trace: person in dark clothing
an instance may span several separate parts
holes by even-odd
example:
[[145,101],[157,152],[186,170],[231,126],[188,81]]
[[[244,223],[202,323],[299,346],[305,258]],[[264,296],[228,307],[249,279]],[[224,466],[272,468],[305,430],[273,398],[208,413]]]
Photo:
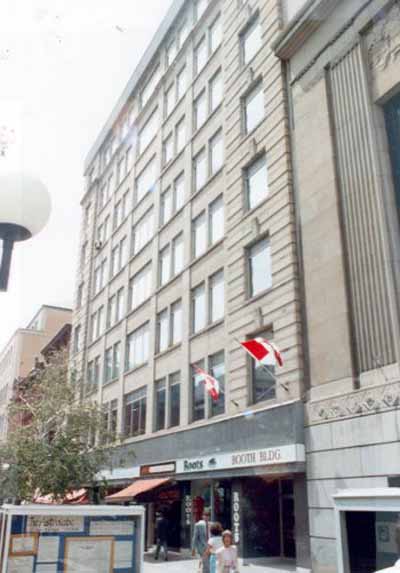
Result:
[[155,555],[155,560],[158,560],[161,548],[163,549],[164,556],[164,560],[167,561],[168,559],[168,548],[167,544],[168,530],[168,521],[162,513],[158,513],[156,520],[156,531],[157,543]]

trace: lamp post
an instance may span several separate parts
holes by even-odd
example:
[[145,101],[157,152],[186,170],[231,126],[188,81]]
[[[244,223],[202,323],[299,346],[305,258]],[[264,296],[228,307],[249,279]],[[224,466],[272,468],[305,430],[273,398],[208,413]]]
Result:
[[27,240],[40,232],[47,223],[51,208],[50,198],[47,189],[39,179],[27,173],[16,171],[0,172],[0,241],[2,245],[2,251],[0,255],[0,291],[6,291],[7,289],[14,243]]

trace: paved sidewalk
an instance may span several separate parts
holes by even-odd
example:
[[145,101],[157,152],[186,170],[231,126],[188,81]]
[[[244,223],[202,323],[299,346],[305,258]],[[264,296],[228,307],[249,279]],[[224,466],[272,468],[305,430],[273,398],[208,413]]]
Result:
[[[144,573],[198,573],[198,560],[189,558],[185,555],[169,552],[169,561],[155,561],[152,554],[146,554],[145,558]],[[248,560],[244,563],[240,559],[240,569],[241,573],[293,573],[296,568],[294,562],[289,560],[285,561],[272,559],[267,560]]]

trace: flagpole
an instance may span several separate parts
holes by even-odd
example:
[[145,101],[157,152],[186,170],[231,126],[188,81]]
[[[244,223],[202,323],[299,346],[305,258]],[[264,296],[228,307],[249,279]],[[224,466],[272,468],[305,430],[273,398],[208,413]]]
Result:
[[[267,366],[263,364],[259,361],[257,361],[263,369],[265,371],[269,374],[275,383],[275,384],[280,386],[287,392],[289,392],[289,389],[285,383],[279,382],[275,375],[270,371]],[[238,338],[234,337],[234,339],[241,347],[242,345]],[[253,360],[257,360],[253,357],[252,356]],[[248,351],[245,348],[246,352]]]

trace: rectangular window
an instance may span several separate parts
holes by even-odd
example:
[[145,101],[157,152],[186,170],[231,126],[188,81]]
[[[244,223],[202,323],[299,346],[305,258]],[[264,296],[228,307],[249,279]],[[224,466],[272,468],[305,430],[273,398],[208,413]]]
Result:
[[111,346],[110,348],[106,349],[105,353],[104,370],[104,382],[107,383],[111,381],[112,379],[113,365],[112,361],[113,357],[112,354],[113,350]]
[[175,135],[176,141],[176,153],[180,153],[180,151],[182,151],[185,146],[186,142],[186,129],[185,118],[182,118],[176,127],[176,131]]
[[114,210],[114,230],[118,228],[121,224],[123,220],[123,206],[122,199],[115,205]]
[[220,196],[210,204],[209,213],[209,239],[211,245],[218,241],[222,239],[224,235],[224,209],[223,198],[224,197]]
[[157,171],[156,158],[154,157],[147,165],[138,176],[136,180],[136,202],[139,203],[146,194],[150,192],[155,190],[155,187],[157,179]]
[[172,276],[176,276],[178,274],[183,270],[184,266],[184,249],[183,232],[181,234],[174,238],[172,242]]
[[175,104],[175,92],[174,87],[172,84],[167,90],[165,93],[165,114],[167,118],[170,115],[174,108]]
[[173,345],[177,344],[182,341],[182,323],[183,319],[182,308],[182,304],[180,300],[171,306],[171,344]]
[[90,361],[87,366],[87,376],[86,383],[88,393],[92,388],[94,383],[94,362]]
[[139,133],[138,140],[138,153],[141,154],[156,136],[159,126],[159,113],[157,108],[150,117],[145,124],[142,129]]
[[197,0],[195,4],[195,14],[196,22],[199,20],[207,8],[208,0]]
[[146,324],[142,326],[127,336],[126,361],[126,370],[129,370],[147,362],[149,355],[149,326],[147,322]]
[[252,297],[266,290],[272,286],[272,280],[271,257],[270,244],[269,240],[265,238],[258,242],[248,250],[249,285],[250,289],[250,296]]
[[206,218],[205,211],[197,217],[197,218],[193,220],[193,254],[194,258],[196,258],[203,254],[207,249],[207,235]]
[[125,161],[124,157],[121,157],[118,161],[117,165],[116,178],[116,185],[118,186],[121,182],[123,178],[123,171],[124,161]]
[[76,328],[75,326],[74,335],[73,351],[76,353],[79,352],[80,348],[81,336],[81,327],[79,324]]
[[132,147],[129,147],[126,152],[125,157],[125,176],[129,173],[132,167],[133,163],[133,151]]
[[194,166],[193,164],[194,172],[194,186],[196,191],[202,188],[205,184],[207,180],[207,157],[204,148],[193,160]]
[[224,413],[225,409],[225,363],[224,350],[209,357],[209,366],[210,374],[218,381],[219,385],[219,396],[218,400],[214,400],[210,398],[210,410],[209,412],[210,416],[214,416],[219,415]]
[[214,21],[211,26],[209,30],[209,41],[210,53],[213,53],[220,45],[222,41],[222,25],[221,16],[219,15]]
[[107,181],[106,196],[106,201],[108,201],[110,199],[114,189],[114,175],[112,172],[108,177]]
[[171,189],[166,190],[161,196],[161,225],[163,225],[169,221],[172,216],[173,212],[173,194]]
[[222,72],[218,71],[213,77],[210,81],[209,90],[210,110],[210,114],[222,103],[223,95],[223,91]]
[[164,142],[163,146],[164,160],[164,164],[165,166],[168,162],[172,160],[173,156],[173,137],[172,132],[166,139]]
[[262,40],[261,25],[258,16],[246,29],[242,34],[240,38],[241,43],[242,55],[242,60],[245,65],[251,61],[256,54],[260,49],[262,44]]
[[117,299],[116,295],[115,295],[110,298],[108,302],[107,313],[107,328],[109,328],[115,324],[116,320],[116,311]]
[[118,378],[120,374],[121,362],[121,344],[122,343],[118,342],[117,343],[113,345],[112,368],[112,378],[114,379]]
[[161,70],[159,65],[152,74],[148,80],[146,84],[141,93],[141,106],[144,107],[149,100],[158,84],[161,77]]
[[177,211],[183,207],[184,203],[185,185],[184,175],[183,173],[177,177],[174,182],[174,194],[175,210]]
[[150,209],[135,226],[133,230],[133,254],[137,254],[153,237],[154,233],[154,213],[153,209]]
[[96,387],[99,385],[100,379],[101,370],[100,363],[100,356],[98,356],[94,359],[93,376],[93,383]]
[[195,74],[198,75],[203,69],[207,63],[208,56],[206,39],[205,36],[196,47],[194,56],[195,64]]
[[219,171],[223,167],[224,159],[224,146],[222,134],[222,129],[210,140],[210,145],[209,149],[210,155],[210,170],[212,175]]
[[209,287],[209,302],[210,318],[210,322],[213,323],[224,318],[224,274],[223,269],[215,274],[210,278]]
[[135,309],[151,296],[152,284],[151,263],[147,265],[130,280],[129,287],[129,298],[130,310]]
[[115,321],[118,322],[123,318],[124,314],[124,305],[125,299],[124,292],[124,288],[122,288],[118,290],[116,297],[116,306],[115,317]]
[[124,433],[127,438],[144,434],[146,430],[146,388],[142,388],[130,393],[125,396],[124,421]]
[[155,431],[159,431],[166,428],[166,383],[165,379],[161,379],[155,383],[155,405],[156,403],[155,412]]
[[169,376],[169,389],[170,393],[169,398],[169,427],[174,427],[180,425],[180,372],[177,372]]
[[195,99],[194,104],[194,129],[196,130],[200,128],[205,122],[207,118],[207,107],[206,92],[204,89],[199,96]]
[[170,66],[174,60],[176,56],[177,52],[177,45],[175,40],[175,38],[167,48],[166,51],[167,66]]
[[109,426],[109,430],[110,436],[112,440],[115,440],[117,436],[118,424],[118,400],[114,400],[111,402],[110,421]]
[[184,20],[184,21],[181,25],[178,31],[177,37],[178,45],[178,49],[180,49],[183,45],[190,32],[189,25],[187,20]]
[[[275,397],[275,393],[274,366],[270,365],[264,365],[255,360],[251,359],[252,389],[252,395],[253,403],[261,402]],[[272,332],[265,332],[257,335],[259,337],[271,340],[272,336]]]
[[202,284],[192,290],[192,330],[194,334],[205,328],[207,322],[206,303],[205,290],[205,286],[203,282]]
[[76,305],[77,309],[81,308],[83,299],[84,285],[84,283],[81,283],[78,288],[77,297],[77,301]]
[[251,209],[255,207],[265,199],[268,195],[268,175],[267,170],[266,157],[264,156],[259,158],[248,167],[245,171],[245,181],[246,203],[247,208]]
[[157,345],[156,349],[157,353],[163,352],[168,348],[169,344],[169,329],[168,310],[166,309],[158,314],[157,321]]
[[111,267],[111,277],[115,276],[123,267],[126,264],[128,252],[127,247],[127,240],[125,236],[116,247],[112,250]]
[[177,92],[176,90],[177,101],[181,101],[179,100],[185,95],[186,89],[186,67],[185,68],[184,66],[177,76]]
[[103,231],[103,235],[102,240],[104,244],[108,239],[110,235],[110,216],[107,216],[104,221]]
[[[205,396],[204,383],[201,375],[197,374],[192,366],[192,421],[194,422],[205,418]],[[204,368],[204,360],[197,363],[197,367]]]
[[257,127],[264,118],[265,114],[264,98],[263,87],[261,81],[246,97],[244,101],[244,110],[245,132],[249,133]]
[[104,330],[104,308],[103,306],[98,309],[97,314],[97,325],[96,338],[100,337],[103,334]]
[[168,245],[160,252],[159,261],[160,268],[159,279],[159,285],[161,286],[167,283],[171,276],[171,265],[170,246]]

